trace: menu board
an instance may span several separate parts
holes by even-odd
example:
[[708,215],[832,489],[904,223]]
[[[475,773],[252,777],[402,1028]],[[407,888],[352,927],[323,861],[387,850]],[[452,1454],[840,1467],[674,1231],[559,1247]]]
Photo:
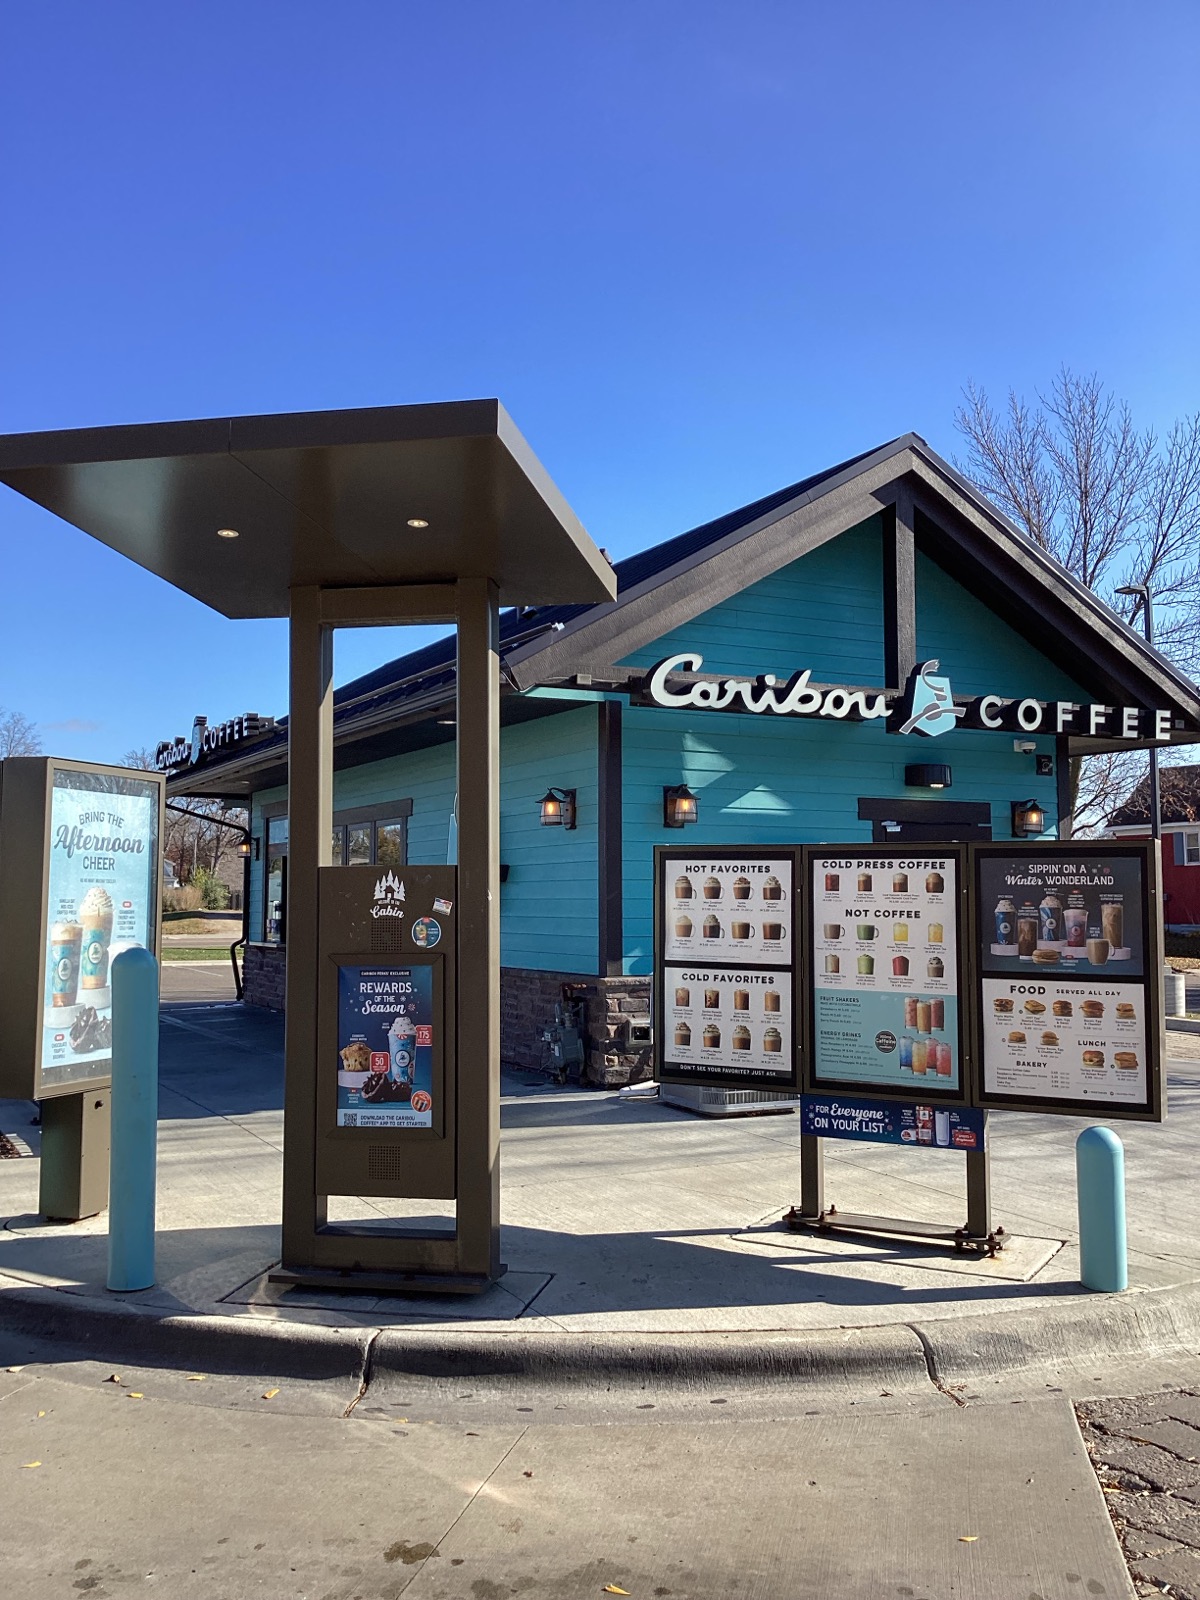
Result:
[[434,970],[429,964],[406,966],[338,966],[338,1024],[337,1127],[429,1128],[433,1122]]
[[794,1087],[796,1083],[794,984],[796,858],[793,853],[768,848],[677,850],[661,847],[656,852],[656,1072],[662,1080],[729,1086]]
[[809,853],[810,878],[811,1085],[863,1085],[909,1095],[959,1095],[963,1092],[959,922],[960,852],[950,849],[926,855],[886,847],[858,852]]
[[160,791],[159,781],[111,770],[82,770],[65,766],[52,768],[40,1063],[42,1088],[51,1092],[109,1075],[112,1050],[111,962],[124,949],[137,946],[156,951],[159,867],[158,838]]
[[1157,1099],[1159,1004],[1152,979],[1151,918],[1145,846],[1078,841],[1024,852],[978,847],[976,854],[977,962],[980,988],[979,1021],[983,1098],[997,1105],[1014,1100],[1085,1109],[1092,1104],[1148,1112]]

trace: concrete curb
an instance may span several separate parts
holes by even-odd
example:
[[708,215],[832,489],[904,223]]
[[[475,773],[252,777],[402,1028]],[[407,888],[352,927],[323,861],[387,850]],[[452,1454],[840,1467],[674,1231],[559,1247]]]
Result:
[[57,1341],[92,1357],[306,1379],[363,1381],[386,1388],[409,1381],[476,1381],[500,1387],[519,1383],[539,1386],[673,1384],[684,1390],[715,1380],[752,1387],[818,1384],[856,1390],[869,1386],[897,1389],[1001,1378],[1037,1369],[1088,1366],[1119,1358],[1192,1357],[1200,1350],[1200,1281],[1028,1310],[869,1326],[779,1331],[581,1334],[539,1329],[493,1333],[324,1327],[281,1320],[266,1322],[217,1315],[165,1315],[150,1308],[33,1286],[0,1290],[0,1331]]
[[217,1373],[271,1374],[310,1381],[362,1380],[374,1329],[329,1329],[294,1322],[262,1323],[226,1316],[166,1315],[144,1306],[75,1295],[62,1290],[32,1287],[0,1290],[0,1331],[56,1341],[89,1356],[115,1361],[144,1359],[150,1365],[174,1365]]

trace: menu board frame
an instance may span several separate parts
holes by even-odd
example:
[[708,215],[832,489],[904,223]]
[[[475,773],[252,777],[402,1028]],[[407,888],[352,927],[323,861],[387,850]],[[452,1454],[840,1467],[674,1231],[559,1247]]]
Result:
[[[800,970],[801,928],[801,850],[799,846],[758,844],[742,846],[681,844],[654,846],[654,1074],[657,1082],[791,1094],[799,1093],[799,1062],[802,1033]],[[770,863],[786,863],[791,873],[790,891],[778,902],[780,918],[788,918],[785,937],[778,951],[751,948],[742,959],[725,949],[709,960],[701,947],[686,959],[671,947],[666,917],[667,878],[681,861],[697,864],[744,863],[769,874]],[[707,986],[702,975],[687,982],[688,989],[704,988],[744,972],[748,983],[732,987],[747,990],[750,1004],[757,988],[778,988],[788,1010],[778,1025],[784,1033],[778,1072],[761,1066],[747,1070],[700,1059],[683,1063],[673,1056],[676,974],[712,974]],[[710,1014],[725,1027],[731,1019],[715,1009]],[[701,881],[695,904],[703,910],[705,903]],[[692,1005],[697,1019],[703,1016],[705,1007]],[[747,1028],[753,1014],[747,1011]]]
[[[0,1009],[0,1093],[41,1100],[105,1089],[111,1082],[111,1043],[81,1051],[81,1071],[65,1079],[44,1065],[51,942],[58,915],[50,903],[56,774],[76,774],[98,782],[83,788],[97,795],[96,812],[102,811],[105,782],[133,782],[148,792],[142,797],[151,803],[153,832],[141,854],[146,856],[146,946],[157,959],[160,951],[162,878],[161,855],[164,830],[165,776],[154,772],[58,757],[11,757],[0,764],[0,951],[10,983],[10,1002]],[[105,928],[89,975],[85,962],[80,927],[80,955],[62,953],[67,982],[77,982],[76,1005],[62,1005],[63,1029],[82,1015],[90,999],[95,1018],[111,1015],[111,960],[124,942],[121,909],[110,903],[103,917]],[[89,883],[115,883],[111,850],[102,847],[107,822],[96,820],[96,862],[80,854],[80,870]],[[87,851],[87,838],[67,841],[70,851]],[[112,823],[114,839],[124,823]]]
[[[834,843],[803,846],[803,925],[802,952],[803,987],[806,999],[802,1065],[803,1092],[812,1095],[840,1094],[845,1096],[912,1103],[963,1106],[972,1104],[972,1035],[969,1023],[971,972],[965,941],[968,924],[966,898],[969,847],[955,843]],[[885,871],[910,870],[904,864],[921,863],[933,856],[955,862],[956,886],[952,901],[947,896],[946,913],[954,918],[954,953],[958,988],[952,991],[957,1002],[956,1027],[946,1035],[958,1064],[958,1086],[938,1089],[936,1075],[917,1075],[893,1085],[869,1079],[817,1074],[818,1001],[815,960],[823,947],[816,895],[824,892],[824,875],[827,862],[879,862]],[[922,988],[920,978],[913,976],[911,988]],[[903,1029],[891,1029],[898,1037]]]
[[[1075,839],[1033,843],[1001,840],[970,845],[968,925],[974,930],[977,947],[968,952],[971,970],[972,1100],[980,1107],[1117,1120],[1162,1122],[1166,1112],[1161,1075],[1166,1046],[1163,974],[1162,872],[1158,840]],[[1139,869],[1136,909],[1140,918],[1140,940],[1130,942],[1132,971],[1121,971],[1117,962],[1098,979],[1090,959],[1082,957],[1076,970],[1069,961],[1028,963],[1028,974],[1013,972],[1011,955],[994,955],[992,940],[997,909],[987,864],[1005,859],[1034,873],[1039,864],[1129,861]],[[1113,1035],[1114,1019],[1107,1015],[1088,1022],[1089,1043],[1108,1059],[1122,1042],[1145,1048],[1144,1092],[1129,1100],[1001,1091],[988,1087],[988,1032],[995,1027],[993,990],[1002,987],[1045,993],[1050,1029],[1061,1034],[1051,994],[1102,986],[1106,991],[1138,990],[1145,1012],[1126,1030],[1135,1036],[1123,1041]],[[1099,907],[1101,890],[1088,891]]]

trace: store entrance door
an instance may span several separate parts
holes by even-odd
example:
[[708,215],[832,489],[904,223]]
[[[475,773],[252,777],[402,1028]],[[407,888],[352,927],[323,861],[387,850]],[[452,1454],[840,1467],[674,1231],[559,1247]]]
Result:
[[975,803],[861,798],[858,803],[859,821],[871,821],[873,843],[962,843],[992,840],[991,807],[986,803]]

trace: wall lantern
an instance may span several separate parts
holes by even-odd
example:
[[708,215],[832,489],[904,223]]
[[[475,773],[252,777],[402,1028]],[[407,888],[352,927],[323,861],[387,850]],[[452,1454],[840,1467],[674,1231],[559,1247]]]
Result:
[[950,765],[925,763],[905,766],[905,785],[909,787],[917,787],[933,789],[944,789],[952,786],[952,771]]
[[559,789],[551,787],[540,801],[540,819],[543,826],[560,826],[568,830],[576,828],[576,789]]
[[1011,811],[1012,817],[1011,830],[1015,838],[1041,835],[1045,830],[1045,813],[1043,808],[1034,798],[1020,802],[1011,802]]
[[685,783],[663,787],[664,826],[668,828],[679,828],[698,822],[698,798]]
[[257,860],[259,856],[259,839],[255,837],[247,837],[240,841],[238,848],[238,853],[241,858]]

